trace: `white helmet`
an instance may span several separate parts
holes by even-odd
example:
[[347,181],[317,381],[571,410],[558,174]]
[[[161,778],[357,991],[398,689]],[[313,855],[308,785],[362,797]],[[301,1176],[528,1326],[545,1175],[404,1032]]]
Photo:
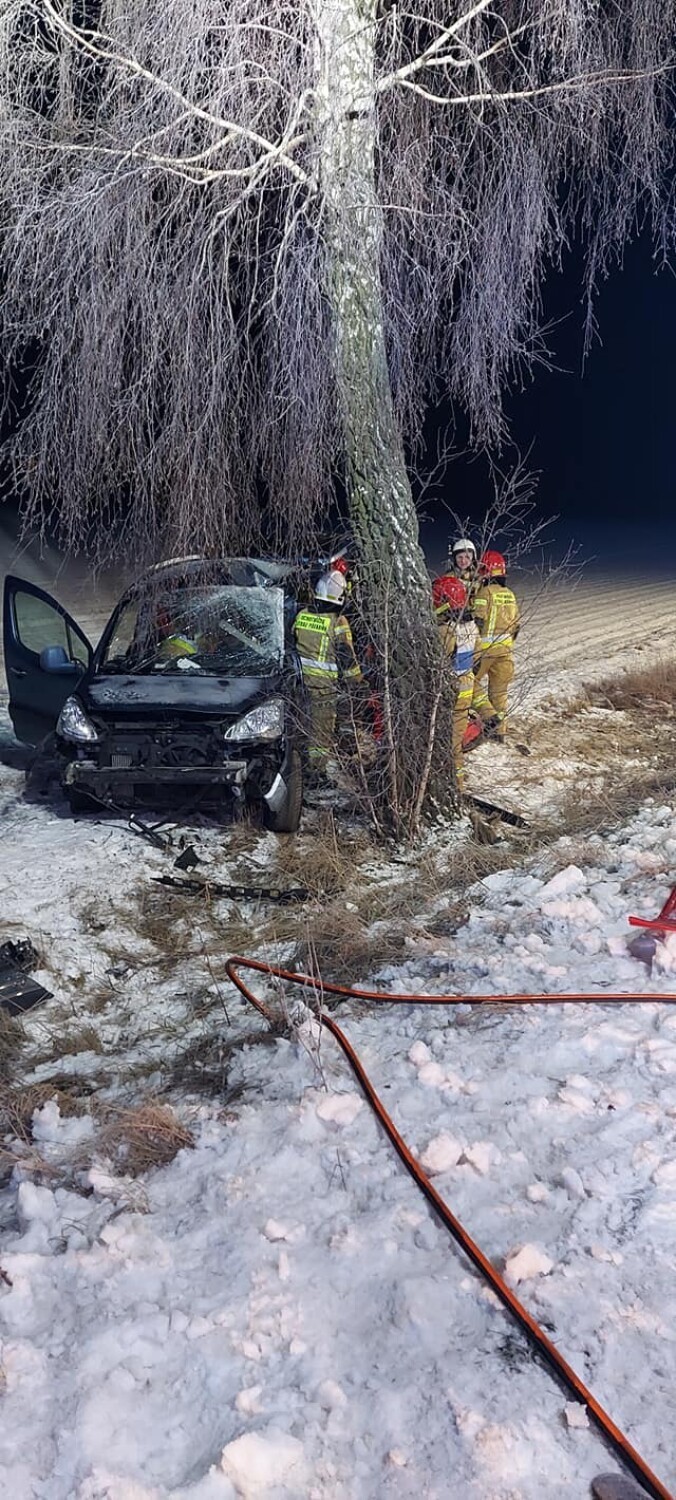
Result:
[[346,591],[346,580],[342,571],[334,568],[321,575],[315,590],[315,597],[321,601],[339,604],[344,602]]
[[475,561],[477,556],[475,544],[467,538],[460,538],[452,543],[451,548],[451,557],[462,551],[466,551],[473,554]]

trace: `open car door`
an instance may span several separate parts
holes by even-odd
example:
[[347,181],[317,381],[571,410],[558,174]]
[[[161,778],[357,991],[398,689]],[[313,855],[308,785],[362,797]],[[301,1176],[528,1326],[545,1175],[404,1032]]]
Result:
[[9,711],[17,738],[30,745],[39,745],[54,728],[64,702],[74,691],[91,664],[93,653],[89,641],[63,607],[49,595],[29,582],[10,575],[5,579],[3,621],[4,653],[9,696]]

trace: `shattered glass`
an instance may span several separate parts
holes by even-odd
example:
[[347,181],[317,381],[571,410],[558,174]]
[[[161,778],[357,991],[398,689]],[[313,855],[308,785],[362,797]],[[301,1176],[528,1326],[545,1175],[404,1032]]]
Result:
[[101,671],[139,674],[189,672],[228,677],[271,676],[281,669],[284,652],[284,597],[281,588],[260,588],[227,584],[215,584],[170,589],[128,602],[121,611],[100,666]]

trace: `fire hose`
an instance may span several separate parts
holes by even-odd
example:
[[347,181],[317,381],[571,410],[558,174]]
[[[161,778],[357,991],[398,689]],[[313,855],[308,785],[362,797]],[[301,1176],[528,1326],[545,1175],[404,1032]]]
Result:
[[[314,1018],[336,1038],[366,1098],[403,1163],[435,1213],[520,1326],[535,1349],[576,1400],[584,1404],[597,1428],[637,1481],[654,1500],[676,1500],[672,1493],[666,1488],[572,1368],[441,1197],[396,1128],[349,1039],[331,1016],[321,1009]],[[311,989],[318,995],[328,993],[343,999],[398,1005],[435,1006],[481,1005],[522,1005],[662,1003],[676,1005],[676,995],[594,992],[596,993],[536,995],[450,995],[392,994],[338,985],[247,957],[231,956],[226,963],[226,974],[245,1000],[254,1006],[269,1024],[276,1025],[276,1017],[240,976],[239,969],[251,970],[285,982]]]

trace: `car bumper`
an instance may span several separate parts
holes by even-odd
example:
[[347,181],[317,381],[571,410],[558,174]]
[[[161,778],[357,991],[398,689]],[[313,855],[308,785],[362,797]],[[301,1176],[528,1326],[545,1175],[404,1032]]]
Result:
[[273,754],[267,764],[265,774],[262,778],[259,758],[234,757],[215,766],[189,764],[170,766],[99,766],[86,758],[72,760],[65,766],[62,777],[64,788],[113,802],[134,798],[136,792],[166,791],[173,787],[212,787],[232,791],[233,796],[243,798],[253,764],[257,763],[258,793],[273,811],[284,801],[294,746],[287,741],[283,754]]

